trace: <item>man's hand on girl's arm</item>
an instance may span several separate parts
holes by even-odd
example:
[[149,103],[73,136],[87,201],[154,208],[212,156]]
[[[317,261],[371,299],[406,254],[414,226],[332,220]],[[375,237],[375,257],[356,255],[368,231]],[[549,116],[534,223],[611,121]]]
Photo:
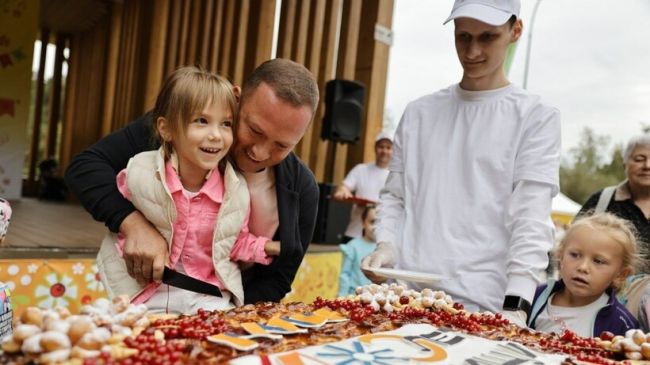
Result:
[[134,211],[125,218],[120,226],[120,232],[125,236],[125,242],[123,251],[123,255],[127,268],[128,273],[141,284],[147,284],[153,281],[161,282],[164,268],[168,260],[168,246],[167,242],[163,237],[140,212]]
[[277,256],[280,254],[281,250],[281,246],[279,241],[267,241],[264,248],[265,252],[267,256]]

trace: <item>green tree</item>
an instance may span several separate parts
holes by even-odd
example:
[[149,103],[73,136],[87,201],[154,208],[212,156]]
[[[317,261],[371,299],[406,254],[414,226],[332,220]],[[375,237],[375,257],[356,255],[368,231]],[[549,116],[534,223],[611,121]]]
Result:
[[610,176],[614,176],[619,182],[625,179],[625,175],[624,168],[625,170],[623,155],[623,148],[624,148],[622,144],[617,144],[614,148],[612,155],[611,161],[607,164],[603,165],[600,169],[600,173],[604,175]]
[[616,146],[611,159],[606,161],[607,152],[610,138],[606,136],[600,136],[588,127],[583,130],[581,141],[578,146],[570,150],[570,157],[562,161],[560,169],[560,181],[561,191],[566,195],[577,202],[582,204],[595,192],[607,186],[613,185],[621,181],[624,177],[624,172],[621,146]]

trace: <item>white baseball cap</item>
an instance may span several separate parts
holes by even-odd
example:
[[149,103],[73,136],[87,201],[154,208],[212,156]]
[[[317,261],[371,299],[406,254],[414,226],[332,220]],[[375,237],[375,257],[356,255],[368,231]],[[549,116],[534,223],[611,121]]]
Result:
[[375,143],[376,143],[384,139],[388,140],[393,143],[393,139],[391,134],[387,132],[383,131],[379,133],[378,133],[375,139]]
[[494,26],[499,26],[504,24],[510,19],[512,15],[519,17],[520,7],[520,0],[455,0],[452,10],[449,16],[443,24],[445,24],[454,19],[463,17],[468,18],[472,18]]

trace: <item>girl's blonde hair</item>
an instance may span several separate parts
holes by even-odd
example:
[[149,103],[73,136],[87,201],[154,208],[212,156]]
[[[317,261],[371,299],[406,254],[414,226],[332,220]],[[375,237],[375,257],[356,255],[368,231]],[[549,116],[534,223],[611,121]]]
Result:
[[154,133],[155,137],[159,139],[167,158],[171,155],[172,149],[171,143],[164,141],[157,129],[157,121],[159,117],[165,118],[173,135],[177,135],[181,131],[185,131],[193,115],[199,113],[209,104],[217,103],[228,106],[232,113],[233,131],[237,130],[236,126],[238,107],[237,98],[234,93],[232,84],[222,77],[196,66],[189,66],[177,69],[166,79],[158,96],[152,113]]
[[[573,233],[580,228],[588,228],[602,232],[606,234],[614,241],[620,245],[623,250],[623,267],[631,269],[631,275],[641,269],[643,265],[643,256],[641,247],[638,244],[636,237],[636,230],[631,223],[610,213],[599,213],[594,215],[584,216],[573,223],[567,230],[555,251],[555,257],[559,260],[563,255],[569,240]],[[614,281],[611,286],[617,291],[623,288],[625,281],[620,282]]]

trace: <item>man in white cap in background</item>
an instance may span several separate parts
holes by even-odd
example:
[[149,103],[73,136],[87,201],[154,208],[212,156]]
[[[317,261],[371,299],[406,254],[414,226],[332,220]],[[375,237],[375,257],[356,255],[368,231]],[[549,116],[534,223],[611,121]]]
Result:
[[[386,132],[380,132],[375,139],[375,162],[358,164],[347,174],[342,183],[337,189],[334,194],[334,199],[343,200],[354,197],[359,198],[375,203],[379,202],[379,192],[383,187],[389,172],[388,168],[393,152],[392,148],[393,144],[391,135]],[[350,214],[350,221],[345,232],[342,242],[347,242],[353,238],[359,238],[363,236],[362,231],[362,221],[361,216],[365,206],[358,204],[354,204]]]
[[[378,245],[375,251],[364,259],[362,268],[389,267],[443,275],[444,280],[426,284],[409,283],[415,288],[434,287],[445,291],[471,311],[488,310],[501,312],[511,321],[523,326],[538,283],[537,275],[547,267],[547,253],[553,244],[553,228],[550,219],[552,197],[559,191],[560,136],[560,116],[558,110],[541,103],[540,98],[510,83],[507,78],[503,66],[508,47],[521,37],[523,24],[519,17],[520,4],[518,0],[457,0],[446,23],[454,20],[455,45],[463,73],[460,83],[413,101],[406,108],[394,139],[394,155],[389,167],[390,173],[380,199],[375,230]],[[366,269],[367,276],[376,281],[381,280]]]

